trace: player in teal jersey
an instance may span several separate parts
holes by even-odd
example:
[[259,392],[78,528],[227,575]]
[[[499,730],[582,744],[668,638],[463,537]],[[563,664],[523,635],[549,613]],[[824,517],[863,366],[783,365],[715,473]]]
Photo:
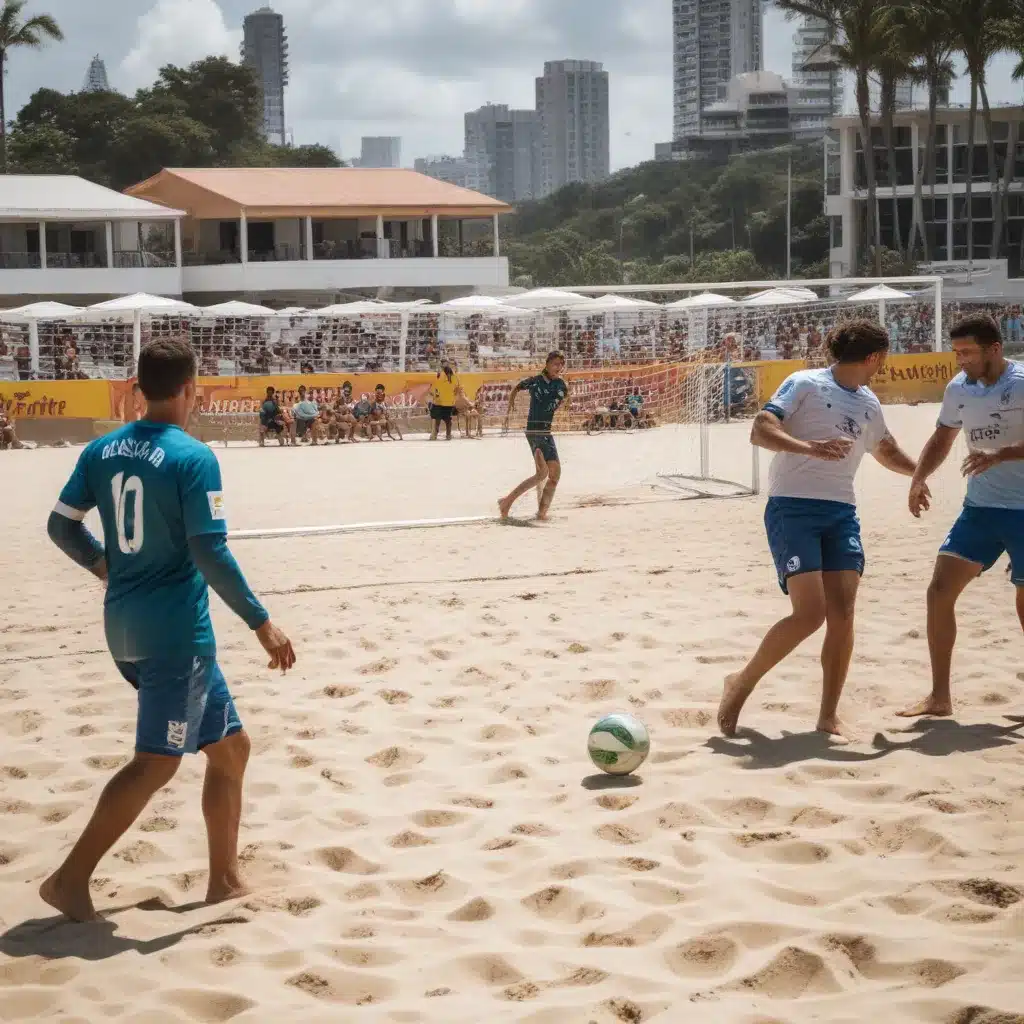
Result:
[[[270,667],[287,671],[296,661],[290,640],[270,620],[229,551],[220,468],[212,451],[184,431],[196,401],[196,359],[187,341],[173,339],[147,344],[139,358],[138,381],[149,407],[145,417],[87,445],[48,520],[48,534],[67,555],[106,583],[104,614],[107,644],[120,672],[138,691],[135,757],[109,781],[86,828],[60,868],[41,885],[40,895],[47,903],[76,921],[95,920],[89,880],[101,859],[136,820],[155,793],[171,781],[184,754],[202,751],[208,759],[201,803],[207,827],[210,869],[206,901],[217,902],[244,894],[237,856],[243,777],[251,747],[216,659],[216,645],[209,612],[208,584],[253,631],[270,658]],[[92,507],[98,509],[105,539],[101,546],[82,522]]]
[[536,469],[535,474],[522,482],[510,493],[498,501],[501,519],[507,519],[515,502],[532,487],[538,490],[538,520],[546,521],[561,474],[561,464],[552,431],[553,418],[568,396],[568,385],[561,375],[565,366],[565,357],[557,351],[548,354],[543,372],[519,382],[511,391],[505,425],[507,431],[517,396],[521,391],[526,391],[531,395],[526,427],[526,438],[530,446]]

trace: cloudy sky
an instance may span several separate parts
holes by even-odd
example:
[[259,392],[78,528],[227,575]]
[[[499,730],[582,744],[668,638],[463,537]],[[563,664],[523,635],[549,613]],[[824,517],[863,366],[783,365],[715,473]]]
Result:
[[[652,158],[654,143],[670,138],[672,109],[671,0],[275,0],[274,8],[283,14],[290,42],[291,82],[286,98],[287,121],[297,143],[323,142],[347,157],[358,155],[362,135],[401,135],[405,164],[422,155],[462,152],[462,113],[489,101],[532,108],[535,79],[545,60],[572,58],[601,60],[611,75],[612,162],[615,169]],[[30,0],[29,11],[52,13],[63,28],[67,40],[38,52],[12,54],[7,80],[9,117],[40,86],[69,91],[81,88],[89,59],[97,53],[104,57],[113,87],[127,92],[150,83],[161,63],[185,63],[213,52],[237,58],[243,16],[262,4],[257,0]],[[788,76],[794,26],[772,8],[765,15],[766,67]],[[1020,101],[1021,86],[1010,82],[1008,61],[1002,61],[990,73],[993,102]]]

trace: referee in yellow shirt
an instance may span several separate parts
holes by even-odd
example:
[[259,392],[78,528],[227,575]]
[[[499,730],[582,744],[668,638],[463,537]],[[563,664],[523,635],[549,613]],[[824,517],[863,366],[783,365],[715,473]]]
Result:
[[437,440],[440,424],[444,422],[446,430],[446,440],[452,440],[452,420],[455,404],[456,391],[461,385],[459,377],[454,371],[448,359],[443,359],[434,384],[431,390],[431,412],[432,424],[431,441]]

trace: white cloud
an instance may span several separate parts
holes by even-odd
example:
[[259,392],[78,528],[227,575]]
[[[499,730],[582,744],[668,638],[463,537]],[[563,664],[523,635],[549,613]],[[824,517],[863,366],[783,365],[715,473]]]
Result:
[[223,55],[237,61],[242,31],[229,29],[222,10],[216,0],[157,0],[157,4],[137,19],[137,40],[120,64],[118,79],[124,88],[133,89],[146,86],[152,82],[159,67],[168,63],[183,65],[210,55]]

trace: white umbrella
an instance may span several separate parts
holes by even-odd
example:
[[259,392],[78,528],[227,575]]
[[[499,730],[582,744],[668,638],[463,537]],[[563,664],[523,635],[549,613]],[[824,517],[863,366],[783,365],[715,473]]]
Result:
[[314,315],[314,311],[305,307],[286,307],[276,311],[275,315],[281,317],[288,317],[309,316]]
[[468,296],[462,298],[443,303],[434,308],[439,312],[445,312],[453,315],[470,316],[478,315],[499,317],[518,316],[527,316],[531,314],[531,310],[519,308],[505,304],[499,300],[489,296]]
[[54,319],[66,319],[81,312],[81,308],[68,305],[59,302],[41,301],[6,310],[0,311],[0,320],[31,321]]
[[912,298],[909,293],[899,291],[885,284],[881,284],[856,293],[848,297],[846,301],[853,303],[861,303],[894,300],[903,300]]
[[453,309],[465,307],[471,307],[475,309],[498,306],[499,307],[505,307],[507,302],[499,298],[487,295],[478,294],[474,294],[450,300],[441,304],[445,309]]
[[743,305],[748,306],[776,306],[801,304],[810,301],[805,295],[780,289],[773,289],[759,293],[744,300]]
[[90,305],[85,312],[104,314],[102,315],[121,313],[126,314],[145,313],[169,315],[200,312],[198,307],[177,299],[143,293],[137,293],[117,298]]
[[234,300],[204,307],[202,311],[205,315],[221,318],[248,318],[274,316],[275,311],[267,307],[240,301]]
[[594,301],[587,297],[574,292],[551,288],[542,288],[507,297],[505,301],[510,305],[525,308],[548,308],[553,309],[561,307],[587,305]]
[[322,308],[315,311],[316,316],[331,317],[377,315],[392,315],[400,312],[407,307],[371,301],[356,301],[356,302],[337,304]]
[[592,300],[587,309],[596,312],[624,313],[663,308],[657,303],[616,294],[607,294]]
[[664,308],[671,309],[686,309],[730,305],[736,304],[736,299],[717,293],[710,292],[691,296],[669,304]]

